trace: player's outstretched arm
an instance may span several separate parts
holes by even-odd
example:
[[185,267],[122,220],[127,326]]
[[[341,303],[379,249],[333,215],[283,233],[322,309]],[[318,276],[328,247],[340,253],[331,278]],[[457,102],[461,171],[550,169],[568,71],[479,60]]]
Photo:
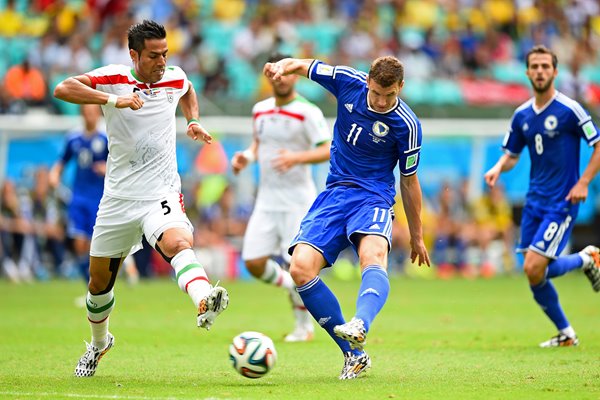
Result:
[[518,156],[512,156],[507,154],[503,154],[499,159],[495,165],[487,171],[484,175],[485,182],[491,187],[495,185],[501,173],[510,170],[515,166],[518,161]]
[[330,141],[326,141],[309,150],[296,152],[291,151],[287,149],[281,149],[276,157],[273,158],[272,165],[274,169],[280,172],[285,172],[297,164],[313,164],[323,162],[329,160],[331,143]]
[[306,77],[308,76],[308,71],[311,64],[314,60],[312,59],[304,59],[286,58],[274,63],[266,63],[263,69],[264,75],[268,78],[275,81],[279,80],[283,76],[293,74]]
[[400,180],[401,190],[401,196],[405,212],[407,218],[410,235],[411,253],[411,262],[417,261],[419,266],[423,264],[430,266],[430,261],[428,253],[423,241],[422,226],[420,216],[422,204],[422,194],[420,184],[417,175],[415,174],[408,176],[401,176]]
[[190,81],[189,83],[188,91],[180,98],[179,105],[184,116],[188,122],[186,134],[194,140],[201,140],[208,144],[212,143],[212,137],[201,125],[199,121],[199,106],[195,90]]
[[584,202],[587,198],[588,194],[588,187],[590,182],[597,174],[600,169],[600,143],[596,143],[594,146],[594,150],[587,166],[577,183],[571,189],[565,199],[574,203]]
[[92,83],[89,77],[85,75],[78,75],[80,76],[69,77],[57,85],[54,91],[54,96],[61,100],[77,104],[96,104],[103,105],[108,104],[117,108],[130,108],[133,110],[137,110],[141,108],[144,102],[140,99],[138,95],[134,93],[126,96],[118,96],[100,91],[92,88]]

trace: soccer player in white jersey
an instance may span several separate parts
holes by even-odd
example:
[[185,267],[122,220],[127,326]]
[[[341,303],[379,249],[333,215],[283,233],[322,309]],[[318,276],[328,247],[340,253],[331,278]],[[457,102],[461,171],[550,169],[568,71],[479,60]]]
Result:
[[[516,251],[525,253],[524,267],[534,299],[557,328],[558,334],[549,340],[540,343],[540,347],[555,347],[576,346],[579,342],[575,331],[567,319],[560,304],[557,292],[551,280],[575,269],[582,269],[596,291],[600,291],[600,252],[596,246],[588,246],[578,253],[561,256],[571,234],[580,203],[586,200],[588,193],[588,185],[600,168],[600,135],[589,114],[580,104],[555,90],[554,80],[558,74],[556,54],[543,46],[534,46],[526,56],[527,75],[534,91],[534,97],[516,109],[503,144],[505,153],[484,177],[489,186],[494,186],[502,172],[512,169],[517,162],[521,151],[527,147],[531,161],[530,181],[521,223],[521,237]],[[582,139],[595,149],[584,171],[580,176],[580,145]]]
[[[289,75],[276,82],[271,81],[273,96],[256,104],[253,108],[253,140],[249,148],[234,155],[232,159],[233,170],[236,174],[257,158],[260,166],[260,177],[257,200],[244,237],[242,257],[249,272],[255,277],[267,283],[285,288],[289,293],[296,321],[296,328],[284,338],[287,342],[310,341],[314,334],[312,319],[297,291],[291,275],[272,256],[280,256],[289,265],[290,258],[287,249],[297,231],[303,218],[317,194],[309,164],[322,162],[329,159],[331,132],[320,109],[299,95],[294,88],[298,76]],[[286,57],[275,53],[268,62],[276,62]]]
[[108,65],[82,75],[69,78],[57,85],[53,95],[62,100],[79,104],[101,104],[105,116],[109,146],[104,192],[99,208],[91,242],[90,257],[90,278],[87,297],[87,315],[91,327],[92,339],[75,369],[75,376],[93,376],[101,357],[114,345],[114,336],[108,332],[109,315],[115,306],[113,286],[123,259],[129,254],[141,248],[142,235],[173,267],[179,287],[190,296],[197,309],[197,325],[209,330],[216,317],[228,306],[228,294],[224,288],[211,285],[192,248],[192,226],[185,212],[177,168],[175,145],[176,136],[175,115],[177,104],[188,121],[187,135],[193,139],[211,143],[212,137],[198,122],[199,109],[195,90],[180,67],[166,65],[168,49],[165,28],[156,22],[146,20],[129,28],[128,39],[133,68],[123,65]]

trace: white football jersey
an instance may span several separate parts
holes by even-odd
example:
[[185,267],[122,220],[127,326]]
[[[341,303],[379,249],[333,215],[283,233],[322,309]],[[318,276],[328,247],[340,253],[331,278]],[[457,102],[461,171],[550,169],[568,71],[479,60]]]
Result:
[[282,148],[294,152],[309,150],[319,143],[331,140],[331,134],[322,112],[317,106],[299,96],[291,102],[281,107],[275,107],[275,98],[271,97],[256,104],[253,109],[254,132],[258,139],[258,160],[260,167],[260,180],[255,208],[276,211],[296,210],[300,209],[307,210],[316,197],[316,189],[313,179],[310,165],[304,164],[298,164],[283,173],[276,171],[272,166],[272,162]]
[[119,109],[104,105],[102,107],[104,113],[109,141],[109,151],[104,192],[112,197],[124,199],[147,200],[158,199],[171,192],[181,192],[181,182],[177,171],[176,148],[176,109],[180,98],[188,91],[189,85],[186,74],[180,67],[168,66],[161,81],[149,85],[138,80],[133,69],[124,65],[108,65],[85,74],[91,79],[92,87],[101,91],[121,96],[136,92],[145,103],[139,111],[128,108]]

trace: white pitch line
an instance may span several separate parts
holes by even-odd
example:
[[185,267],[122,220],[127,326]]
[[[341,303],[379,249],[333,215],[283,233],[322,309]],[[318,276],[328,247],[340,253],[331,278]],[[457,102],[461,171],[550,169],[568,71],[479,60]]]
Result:
[[[16,396],[33,397],[37,396],[42,397],[63,397],[83,399],[87,398],[94,399],[114,399],[121,400],[119,399],[128,400],[184,400],[187,398],[170,397],[152,397],[140,396],[118,395],[97,395],[83,394],[69,393],[47,392],[41,392],[39,393],[27,392],[0,391],[0,395]],[[231,400],[224,398],[222,399],[214,397],[209,397],[202,400]]]

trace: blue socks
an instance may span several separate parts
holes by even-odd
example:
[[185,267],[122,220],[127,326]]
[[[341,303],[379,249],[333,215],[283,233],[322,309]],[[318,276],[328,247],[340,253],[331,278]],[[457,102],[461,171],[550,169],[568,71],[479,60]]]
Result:
[[297,287],[297,290],[307,309],[322,328],[326,330],[327,332],[338,345],[344,353],[351,351],[357,354],[361,353],[351,350],[348,342],[336,336],[332,329],[337,325],[340,325],[345,323],[338,300],[324,282],[318,276],[313,279],[304,285]]
[[389,293],[390,286],[387,273],[382,267],[375,265],[369,265],[362,271],[362,280],[356,305],[356,313],[355,317],[363,320],[365,329],[368,333],[371,323],[382,308],[386,301]]
[[558,294],[554,286],[550,280],[546,279],[539,284],[531,287],[533,294],[535,300],[550,319],[554,323],[558,330],[564,329],[570,326],[570,325],[565,315],[559,302]]
[[575,253],[570,255],[558,257],[557,259],[549,263],[546,276],[548,279],[561,276],[575,269],[580,268],[583,264],[583,260],[579,254]]

